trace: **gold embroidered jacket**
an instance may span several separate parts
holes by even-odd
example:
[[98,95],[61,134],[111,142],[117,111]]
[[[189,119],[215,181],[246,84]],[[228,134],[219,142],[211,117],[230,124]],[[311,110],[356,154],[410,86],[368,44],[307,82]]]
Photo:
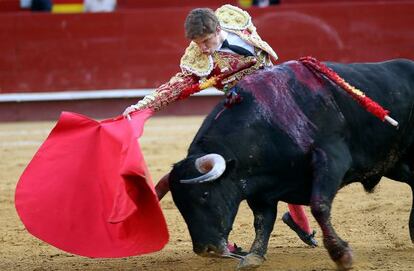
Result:
[[[210,55],[203,54],[197,45],[193,42],[191,42],[180,61],[181,72],[172,77],[169,82],[162,85],[151,94],[147,95],[140,101],[137,104],[138,109],[150,108],[157,111],[170,103],[179,99],[181,91],[187,87],[213,75],[215,75],[230,69],[237,70],[237,67],[247,62],[251,62],[252,57],[242,56],[225,52],[218,51]],[[244,76],[264,66],[271,66],[273,61],[277,60],[277,55],[269,45],[261,39],[252,23],[250,15],[245,11],[237,7],[230,5],[224,5],[216,10],[215,13],[223,30],[238,35],[241,39],[250,44],[254,47],[257,61],[255,65],[247,69],[236,73],[227,80],[229,83],[227,87],[231,87]]]

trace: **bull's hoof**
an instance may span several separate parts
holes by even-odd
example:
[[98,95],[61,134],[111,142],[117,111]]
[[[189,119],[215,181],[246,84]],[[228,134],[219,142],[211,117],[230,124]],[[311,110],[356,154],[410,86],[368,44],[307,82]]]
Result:
[[262,265],[262,264],[265,260],[265,258],[257,254],[251,253],[247,255],[240,261],[240,262],[237,268],[237,270],[252,270],[257,268]]
[[352,269],[353,259],[352,250],[349,248],[347,248],[345,252],[342,256],[342,257],[335,261],[337,266],[337,270],[340,271],[344,271]]

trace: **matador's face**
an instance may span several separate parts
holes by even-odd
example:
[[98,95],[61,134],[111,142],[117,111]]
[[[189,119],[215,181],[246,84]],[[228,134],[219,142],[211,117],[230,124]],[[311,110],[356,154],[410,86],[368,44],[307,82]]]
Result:
[[203,36],[193,39],[193,40],[204,54],[210,55],[212,54],[218,49],[222,42],[221,32],[221,28],[219,26],[216,31],[213,33],[207,34]]

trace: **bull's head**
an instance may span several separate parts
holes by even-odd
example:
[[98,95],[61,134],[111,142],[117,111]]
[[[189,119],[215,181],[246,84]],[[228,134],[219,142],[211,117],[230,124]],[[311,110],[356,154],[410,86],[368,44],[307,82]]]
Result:
[[169,185],[175,203],[185,220],[189,230],[192,239],[194,252],[202,256],[218,256],[228,254],[227,243],[227,239],[229,234],[241,200],[241,194],[237,186],[237,182],[231,178],[231,174],[226,169],[226,161],[221,155],[215,154],[209,154],[195,159],[190,157],[183,160],[175,165],[169,177]]

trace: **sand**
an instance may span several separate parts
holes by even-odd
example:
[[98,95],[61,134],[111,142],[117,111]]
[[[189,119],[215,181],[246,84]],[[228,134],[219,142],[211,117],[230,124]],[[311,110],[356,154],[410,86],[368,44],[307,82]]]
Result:
[[[91,259],[66,253],[51,246],[30,235],[20,221],[14,207],[14,189],[21,173],[53,126],[54,122],[32,122],[28,123],[0,123],[0,270],[146,270],[234,270],[237,264],[235,259],[223,259],[203,258],[193,254],[191,241],[185,224],[169,194],[162,200],[162,207],[167,220],[170,234],[170,242],[162,251],[146,255],[119,259]],[[384,179],[373,194],[366,194],[360,184],[353,184],[341,190],[334,201],[332,221],[339,235],[350,243],[354,253],[354,270],[414,270],[414,246],[411,242],[408,230],[408,218],[412,203],[411,189],[407,185]],[[203,117],[160,117],[151,119],[147,124],[141,143],[153,179],[157,180],[170,170],[172,164],[185,157],[186,150],[202,121]],[[259,270],[335,270],[335,265],[330,259],[325,249],[321,246],[313,249],[303,244],[281,220],[281,216],[286,210],[286,203],[280,203],[276,225],[269,244],[267,260]],[[252,214],[246,204],[242,203],[234,225],[234,229],[230,237],[240,246],[249,248],[254,236]],[[312,228],[317,229],[317,240],[322,243],[320,230],[307,208]]]

